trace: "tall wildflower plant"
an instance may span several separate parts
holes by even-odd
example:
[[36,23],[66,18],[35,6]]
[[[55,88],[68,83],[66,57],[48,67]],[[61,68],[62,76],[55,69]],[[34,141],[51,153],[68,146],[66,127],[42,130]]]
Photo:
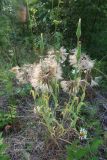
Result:
[[[69,56],[70,58],[70,60],[69,61],[74,69],[73,72],[74,70],[74,80],[72,81],[73,80],[66,82],[62,82],[62,87],[66,86],[64,87],[65,91],[68,91],[70,93],[70,97],[69,101],[66,106],[64,111],[63,112],[63,116],[66,120],[68,116],[70,119],[71,117],[71,121],[70,126],[74,128],[76,128],[76,123],[79,118],[80,110],[81,112],[81,107],[85,105],[84,101],[85,95],[86,84],[87,84],[85,79],[83,80],[83,84],[82,86],[82,82],[81,78],[82,70],[78,68],[80,68],[79,62],[80,64],[80,60],[82,56],[81,55],[81,43],[80,39],[81,35],[81,19],[79,19],[76,33],[77,39],[77,48],[75,50],[73,55]],[[68,90],[68,88],[70,89],[71,87],[71,90]],[[81,91],[82,89],[82,93]]]
[[[68,51],[63,47],[61,47],[58,51],[54,49],[49,50],[47,55],[44,59],[40,59],[40,61],[38,64],[34,63],[34,64],[21,67],[17,67],[12,69],[12,71],[16,72],[16,76],[20,83],[22,84],[28,82],[32,85],[32,88],[31,93],[35,101],[35,105],[34,110],[35,114],[39,115],[41,123],[45,125],[51,138],[56,142],[57,142],[57,140],[63,137],[67,134],[70,134],[71,130],[73,130],[77,132],[76,128],[77,121],[80,117],[80,111],[85,104],[84,102],[86,86],[90,84],[87,81],[87,76],[93,67],[94,63],[87,55],[83,54],[81,54],[81,44],[80,40],[81,34],[81,19],[79,19],[76,35],[77,37],[77,48],[73,50],[71,54],[66,52]],[[74,76],[74,78],[70,77],[70,79],[68,80],[64,80],[63,75],[62,67],[67,59],[68,58],[69,59],[69,63],[71,67],[72,76]],[[61,97],[63,100],[63,95],[64,93],[68,95],[68,100],[62,104],[60,101]],[[40,47],[42,48],[42,52],[44,52],[44,47]],[[62,94],[62,97],[59,95]]]
[[[83,101],[84,101],[85,93],[85,87],[82,94],[80,98],[79,96],[78,98],[77,93],[79,93],[81,77],[80,71],[78,71],[78,66],[81,55],[81,44],[80,40],[81,32],[81,19],[79,19],[76,35],[77,35],[77,39],[76,60],[77,65],[75,68],[75,78],[73,83],[70,83],[70,87],[71,85],[73,90],[72,93],[74,94],[70,94],[69,102],[63,107],[60,107],[59,104],[59,91],[60,93],[59,87],[60,89],[59,83],[57,80],[53,79],[51,79],[51,84],[50,82],[51,89],[51,93],[46,94],[42,94],[42,96],[37,103],[38,103],[37,106],[39,107],[36,108],[37,112],[39,112],[43,119],[45,124],[47,127],[50,134],[52,138],[56,138],[56,139],[67,133],[70,128],[76,128],[76,123],[79,117],[79,114],[82,106],[85,105]],[[61,60],[63,60],[67,59],[65,55],[66,51],[63,47],[62,49],[61,47],[60,52],[65,54],[63,54],[63,59]],[[54,103],[53,106],[50,106],[49,104],[49,100],[51,96],[51,101]],[[66,128],[66,121],[70,122],[69,123],[69,129]],[[57,117],[57,112],[60,112],[60,114],[62,117],[63,118]],[[57,57],[57,61],[61,62],[59,61],[60,57]],[[51,51],[52,54],[55,51]],[[64,62],[62,61],[61,61],[62,63]],[[48,72],[49,74],[49,71]]]

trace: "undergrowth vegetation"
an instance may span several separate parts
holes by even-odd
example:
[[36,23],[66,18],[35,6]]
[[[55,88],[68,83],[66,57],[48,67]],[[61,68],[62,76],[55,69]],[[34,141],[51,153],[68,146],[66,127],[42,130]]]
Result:
[[[1,56],[0,63],[0,130],[0,137],[0,160],[16,159],[17,160],[28,160],[32,159],[39,160],[65,160],[106,160],[107,152],[107,146],[106,148],[107,138],[106,121],[107,103],[106,98],[100,95],[100,91],[105,91],[107,79],[104,60],[106,59],[105,52],[102,56],[99,62],[100,52],[96,55],[97,48],[92,49],[94,39],[95,41],[95,45],[100,42],[96,40],[98,32],[101,28],[102,24],[98,24],[98,16],[102,15],[106,18],[105,9],[106,3],[104,2],[79,1],[49,0],[47,2],[35,0],[27,0],[18,2],[17,0],[3,0],[0,4],[0,13],[1,11],[0,23],[3,27],[0,27],[0,52]],[[92,9],[93,16],[91,22],[89,19],[90,15],[86,14],[86,10],[89,10]],[[92,6],[88,6],[82,13],[82,9],[89,4]],[[70,11],[73,15],[72,19],[69,17]],[[90,56],[97,58],[93,61]],[[90,55],[85,51],[91,51]],[[96,34],[92,38],[93,32]],[[5,147],[5,143],[8,143],[7,147]],[[80,7],[77,12],[78,5]],[[4,26],[6,22],[6,28]]]
[[0,159],[3,160],[9,160],[10,159],[8,155],[6,155],[6,148],[7,148],[6,144],[4,144],[1,132],[0,135]]

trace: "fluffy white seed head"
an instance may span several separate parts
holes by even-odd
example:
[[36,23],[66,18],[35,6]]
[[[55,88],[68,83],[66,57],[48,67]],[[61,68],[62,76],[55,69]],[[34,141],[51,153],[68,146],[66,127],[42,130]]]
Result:
[[31,75],[30,80],[31,85],[35,88],[36,91],[47,92],[51,92],[51,88],[50,84],[53,79],[58,80],[62,79],[62,71],[60,66],[57,62],[56,59],[50,56],[46,58],[42,61],[40,61],[40,63],[36,65],[35,66],[32,71]]
[[82,55],[79,61],[78,66],[80,70],[91,70],[94,66],[95,61],[91,60],[87,55]]
[[67,59],[67,55],[70,54],[66,52],[68,51],[63,47],[61,47],[60,50],[61,62],[61,63],[65,62],[65,60]]
[[74,55],[70,55],[69,58],[69,62],[71,66],[73,66],[77,64],[77,58],[75,54]]

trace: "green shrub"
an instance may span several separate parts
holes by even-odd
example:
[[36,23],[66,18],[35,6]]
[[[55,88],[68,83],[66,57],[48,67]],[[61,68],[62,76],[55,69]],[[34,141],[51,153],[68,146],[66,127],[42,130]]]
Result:
[[[82,35],[81,39],[83,44],[83,48],[87,50],[92,57],[96,58],[100,58],[107,54],[106,53],[107,48],[106,45],[107,39],[106,28],[107,24],[106,20],[107,16],[106,7],[107,5],[105,0],[100,1],[98,0],[94,1],[86,0],[88,1],[82,0],[77,1],[73,0],[51,0],[43,1],[33,0],[29,1],[25,0],[22,1],[14,0],[9,1],[3,0],[3,2],[0,2],[0,11],[1,15],[0,20],[0,54],[2,59],[6,62],[12,63],[14,65],[21,65],[26,62],[34,62],[37,57],[38,51],[40,48],[40,34],[43,33],[45,45],[46,48],[53,44],[58,49],[60,45],[64,45],[68,48],[74,47],[76,43],[76,39],[75,34],[77,20],[81,17],[82,21],[83,21],[82,26]],[[26,7],[28,14],[26,22],[20,22],[17,14],[21,7]]]
[[0,110],[0,129],[4,129],[2,128],[9,124],[13,124],[14,121],[16,117],[16,106],[10,106],[8,110],[10,111],[6,112]]
[[79,144],[79,143],[74,141],[72,144],[73,145],[68,146],[67,149],[67,160],[83,160],[81,159],[88,160],[97,160],[99,159],[98,154],[98,149],[101,145],[102,144],[102,140],[98,139],[95,139],[93,140],[89,143],[88,141],[87,144]]
[[7,147],[7,146],[8,145],[4,144],[1,132],[0,135],[0,160],[10,160],[9,156],[5,154],[7,153],[5,152]]

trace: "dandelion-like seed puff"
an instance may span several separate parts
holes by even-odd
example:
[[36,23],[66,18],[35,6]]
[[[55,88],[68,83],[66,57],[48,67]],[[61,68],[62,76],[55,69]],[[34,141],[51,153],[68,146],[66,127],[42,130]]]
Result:
[[25,63],[25,65],[21,67],[17,66],[12,68],[10,71],[14,73],[16,76],[17,81],[18,79],[18,84],[23,85],[21,84],[25,84],[29,82],[29,75],[32,69],[33,65],[29,64],[26,65]]
[[84,54],[85,55],[82,55],[80,59],[78,64],[78,68],[81,70],[85,70],[90,71],[94,66],[95,61],[92,60],[88,57],[90,56],[88,56]]
[[80,70],[84,71],[86,71],[84,70],[89,71],[94,67],[95,61],[91,60],[89,56],[85,54],[82,53],[82,54],[79,60],[77,62],[77,51],[78,50],[75,49],[71,50],[71,53],[73,54],[69,55],[69,61],[70,65],[76,67]]
[[67,58],[67,55],[70,54],[66,52],[68,51],[63,47],[61,47],[60,50],[61,61],[59,62],[64,63]]
[[77,58],[75,54],[74,55],[70,55],[69,58],[69,62],[72,67],[73,64],[73,66],[77,64]]
[[49,56],[43,60],[42,61],[41,60],[39,64],[35,65],[35,66],[32,71],[31,76],[29,80],[31,84],[34,88],[36,91],[40,91],[44,93],[45,92],[51,92],[51,88],[50,83],[53,79],[58,80],[62,79],[62,71],[60,66],[57,62],[55,58],[56,57],[49,55],[51,56]]
[[69,55],[69,62],[70,66],[76,66],[77,64],[77,49],[75,48],[71,50],[71,55]]
[[17,79],[19,84],[21,84],[30,83],[35,90],[35,91],[40,92],[38,91],[45,92],[51,92],[51,86],[50,84],[52,80],[58,80],[62,79],[62,70],[60,65],[56,60],[55,55],[51,54],[43,60],[39,60],[41,61],[37,64],[33,64],[25,65],[21,67],[19,67],[17,66],[12,68],[11,71],[12,72],[16,74],[16,79]]
[[73,80],[67,81],[61,81],[61,87],[63,91],[72,95],[76,95],[74,94],[78,93],[79,87],[78,87],[80,83],[80,79],[78,79],[78,81]]

